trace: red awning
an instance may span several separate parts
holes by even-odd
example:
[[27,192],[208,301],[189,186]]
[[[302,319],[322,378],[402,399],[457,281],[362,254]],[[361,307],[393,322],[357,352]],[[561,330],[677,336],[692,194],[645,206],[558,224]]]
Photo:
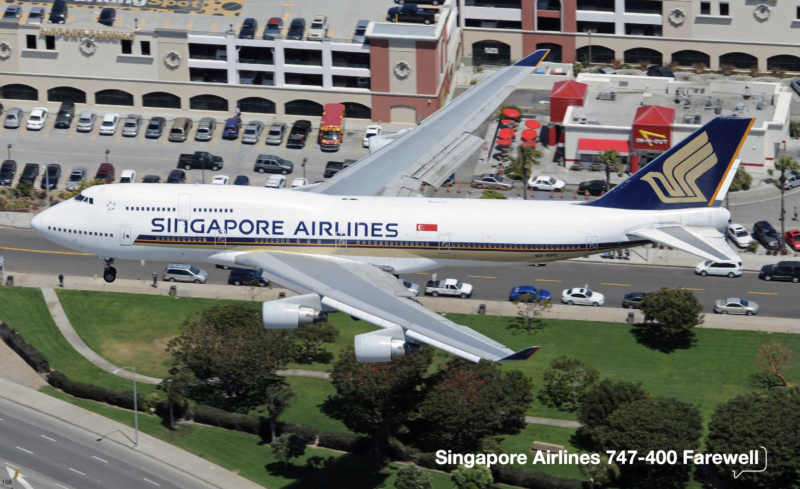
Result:
[[499,130],[498,135],[499,139],[509,139],[514,138],[515,134],[514,130],[510,128],[504,128]]
[[632,130],[633,149],[638,150],[661,151],[665,151],[671,147],[671,133],[672,125],[675,115],[675,109],[658,106],[644,106],[638,108],[634,120]]
[[554,85],[550,97],[550,118],[551,122],[562,123],[566,111],[568,106],[583,106],[588,86],[587,84],[570,80],[557,82]]
[[599,154],[611,148],[621,155],[630,155],[629,142],[625,140],[588,139],[584,138],[580,138],[578,144],[578,152],[586,154]]
[[541,123],[538,121],[530,119],[525,121],[525,126],[530,129],[538,129],[541,127]]

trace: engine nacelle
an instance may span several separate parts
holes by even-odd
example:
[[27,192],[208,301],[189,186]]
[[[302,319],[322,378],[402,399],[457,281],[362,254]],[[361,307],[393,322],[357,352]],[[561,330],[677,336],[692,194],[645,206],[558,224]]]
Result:
[[325,313],[319,310],[294,303],[277,301],[263,303],[262,310],[262,318],[265,329],[296,329],[301,325],[309,324],[326,321],[327,317]]
[[366,363],[373,362],[387,362],[393,359],[402,357],[419,352],[419,345],[409,343],[405,341],[388,336],[377,335],[373,333],[368,333],[355,336],[355,353],[357,361]]

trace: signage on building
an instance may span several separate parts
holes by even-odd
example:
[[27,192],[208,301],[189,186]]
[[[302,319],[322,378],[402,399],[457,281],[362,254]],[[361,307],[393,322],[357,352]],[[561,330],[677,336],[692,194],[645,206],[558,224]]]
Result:
[[499,54],[499,48],[495,47],[485,47],[484,50],[486,54]]
[[663,151],[669,147],[669,139],[667,134],[659,134],[643,130],[638,130],[638,134],[634,139],[634,149],[651,149]]
[[132,40],[136,37],[134,32],[107,31],[93,30],[56,28],[44,27],[39,30],[41,35],[72,37],[80,37],[117,39]]
[[[95,6],[100,7],[107,7],[149,9],[156,9],[162,11],[199,11],[203,8],[204,0],[66,0],[68,4],[78,6],[91,7]],[[20,3],[27,3],[40,4],[39,0],[20,0]],[[242,4],[241,0],[235,0],[231,3]]]

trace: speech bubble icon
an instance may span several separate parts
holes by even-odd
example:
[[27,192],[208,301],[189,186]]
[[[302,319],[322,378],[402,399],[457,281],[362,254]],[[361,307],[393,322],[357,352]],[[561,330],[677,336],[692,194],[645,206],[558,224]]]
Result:
[[733,472],[734,479],[738,478],[742,473],[749,472],[755,473],[764,472],[767,468],[767,450],[765,447],[761,446],[759,447],[764,450],[765,454],[764,455],[764,468],[756,470],[757,469],[749,469],[741,470],[738,474],[735,470],[731,471]]

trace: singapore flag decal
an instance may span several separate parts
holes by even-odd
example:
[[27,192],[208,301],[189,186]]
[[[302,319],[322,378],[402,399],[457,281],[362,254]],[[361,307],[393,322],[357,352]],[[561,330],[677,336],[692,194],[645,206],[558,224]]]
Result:
[[438,225],[436,224],[417,224],[417,228],[416,229],[417,231],[426,232],[434,232],[438,231]]

